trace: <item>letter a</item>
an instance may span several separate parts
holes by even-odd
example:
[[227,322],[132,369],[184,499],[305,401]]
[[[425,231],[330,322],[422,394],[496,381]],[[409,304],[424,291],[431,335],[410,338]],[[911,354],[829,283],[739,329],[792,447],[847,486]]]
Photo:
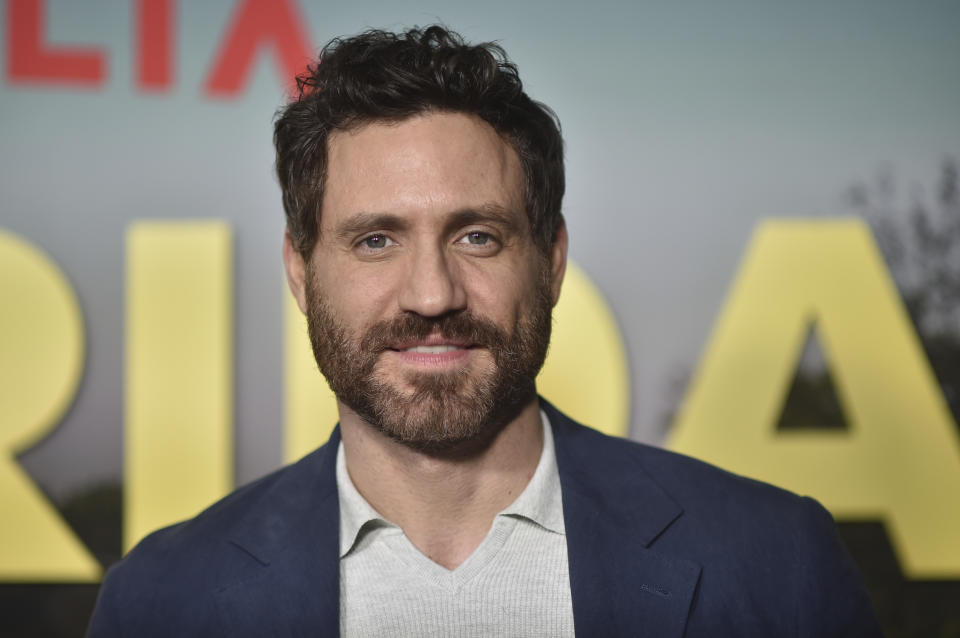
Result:
[[[960,569],[960,446],[954,424],[912,326],[866,225],[858,219],[823,221],[766,221],[756,232],[673,428],[670,445],[673,449],[819,499],[841,519],[884,519],[905,574],[913,578],[958,578]],[[849,431],[813,431],[777,432],[775,426],[810,326],[815,321],[849,422]]]
[[206,92],[211,95],[231,97],[239,93],[252,69],[258,52],[265,46],[271,46],[277,55],[284,81],[292,84],[296,75],[303,71],[312,58],[313,49],[294,0],[244,0],[235,11],[225,42],[221,47],[214,66],[206,83]]

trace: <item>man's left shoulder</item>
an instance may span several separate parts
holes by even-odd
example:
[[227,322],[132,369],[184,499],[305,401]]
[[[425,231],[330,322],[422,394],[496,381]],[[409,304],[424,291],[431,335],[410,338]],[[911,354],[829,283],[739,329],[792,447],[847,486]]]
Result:
[[708,463],[676,452],[623,438],[607,435],[572,420],[547,404],[548,412],[557,442],[558,462],[584,482],[598,484],[608,482],[607,491],[635,488],[660,491],[686,512],[706,508],[712,512],[722,511],[727,516],[748,512],[753,515],[763,511],[776,518],[792,510],[809,508],[812,500],[762,481],[739,475]]
[[612,509],[649,508],[649,503],[660,503],[659,509],[665,509],[667,503],[675,504],[676,518],[669,527],[671,533],[658,540],[657,544],[676,542],[693,546],[697,557],[709,561],[711,551],[724,556],[729,552],[733,535],[756,551],[769,544],[772,551],[789,551],[783,544],[836,538],[833,517],[813,498],[800,495],[765,482],[737,474],[680,453],[617,437],[609,436],[560,416],[555,426],[559,466],[575,476],[567,484],[589,485],[597,501],[609,504]]
[[576,423],[553,409],[547,411],[553,427],[563,488],[578,491],[580,497],[572,502],[587,503],[602,516],[611,543],[637,537],[645,551],[695,564],[700,574],[688,628],[693,635],[728,635],[750,633],[777,635],[794,631],[800,635],[879,636],[872,607],[856,567],[839,538],[832,516],[815,500],[675,452],[606,435]]

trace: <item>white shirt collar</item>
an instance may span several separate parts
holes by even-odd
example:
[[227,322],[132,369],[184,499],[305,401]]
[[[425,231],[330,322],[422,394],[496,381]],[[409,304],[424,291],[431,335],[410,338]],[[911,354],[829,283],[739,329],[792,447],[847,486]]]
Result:
[[[513,503],[497,515],[526,518],[550,532],[565,534],[559,473],[557,468],[552,429],[547,415],[541,410],[540,415],[543,428],[543,446],[540,459],[531,480]],[[353,547],[365,531],[377,527],[399,528],[376,511],[356,489],[347,471],[342,440],[337,451],[336,471],[340,516],[340,558],[344,557]]]

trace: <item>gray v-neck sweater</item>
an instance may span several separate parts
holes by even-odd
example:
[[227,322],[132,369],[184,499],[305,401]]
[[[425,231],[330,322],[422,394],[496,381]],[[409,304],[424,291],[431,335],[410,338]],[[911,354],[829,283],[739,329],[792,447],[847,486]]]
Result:
[[574,636],[574,627],[560,485],[551,430],[546,415],[541,411],[544,433],[543,452],[532,479],[514,503],[499,513],[485,539],[461,565],[451,572],[423,555],[396,525],[381,517],[357,491],[347,471],[341,446],[338,450],[336,471],[340,512],[340,635],[352,637],[395,636]]

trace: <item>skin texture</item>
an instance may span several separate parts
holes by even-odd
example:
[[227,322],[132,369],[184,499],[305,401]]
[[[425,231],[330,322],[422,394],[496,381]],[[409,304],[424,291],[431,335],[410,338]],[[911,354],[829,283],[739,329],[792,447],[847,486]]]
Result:
[[[476,413],[472,404],[485,380],[496,379],[503,362],[494,333],[515,344],[523,327],[549,330],[536,322],[537,313],[557,302],[566,262],[567,233],[562,227],[548,256],[536,250],[524,208],[522,169],[515,151],[487,124],[474,116],[444,112],[418,115],[396,123],[375,122],[330,135],[328,173],[318,240],[306,262],[284,237],[284,258],[290,286],[302,310],[318,322],[334,323],[343,348],[375,344],[368,376],[392,393],[380,415],[354,409],[347,391],[337,392],[347,469],[358,490],[380,514],[399,525],[416,547],[440,565],[452,569],[464,561],[485,536],[496,513],[511,503],[531,478],[542,450],[542,433],[533,380],[537,370],[522,369],[510,410],[485,409],[483,419],[466,418],[457,426],[457,415]],[[447,402],[433,401],[421,391],[433,382],[445,387],[440,396],[453,396],[458,412],[444,412]],[[439,354],[410,352],[409,346],[455,346]],[[466,317],[466,327],[445,335],[443,326]],[[406,322],[418,326],[416,330],[388,329]]]

